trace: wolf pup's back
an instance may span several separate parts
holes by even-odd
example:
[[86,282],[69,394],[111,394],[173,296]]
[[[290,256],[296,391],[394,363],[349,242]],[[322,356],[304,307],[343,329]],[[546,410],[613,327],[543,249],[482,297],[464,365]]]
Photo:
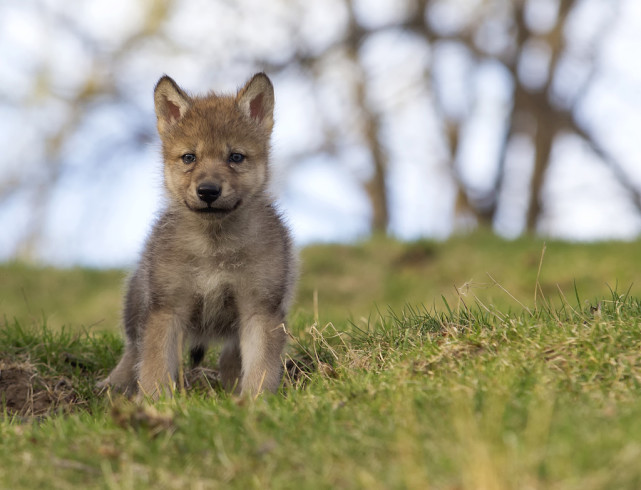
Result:
[[156,398],[163,392],[170,393],[177,379],[184,339],[189,344],[194,362],[200,361],[210,343],[217,340],[224,342],[219,361],[221,381],[226,389],[253,396],[265,390],[274,392],[278,389],[282,374],[281,355],[286,342],[285,321],[295,282],[295,262],[290,237],[268,191],[270,141],[273,124],[274,97],[272,84],[265,74],[258,73],[234,96],[220,96],[213,93],[203,97],[188,96],[170,77],[162,76],[155,88],[155,106],[164,162],[164,183],[167,199],[166,208],[155,225],[147,241],[139,264],[129,281],[124,307],[125,351],[119,363],[101,384],[138,397]]

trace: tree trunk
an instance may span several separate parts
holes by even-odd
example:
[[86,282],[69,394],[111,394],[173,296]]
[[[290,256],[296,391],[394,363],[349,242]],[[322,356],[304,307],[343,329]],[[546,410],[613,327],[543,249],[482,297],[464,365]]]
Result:
[[535,152],[534,167],[531,181],[529,201],[526,219],[526,228],[528,232],[535,232],[539,217],[542,211],[542,197],[541,193],[545,180],[545,175],[550,162],[551,151],[556,131],[555,125],[543,114],[538,114],[537,121],[536,131],[534,139],[535,145]]

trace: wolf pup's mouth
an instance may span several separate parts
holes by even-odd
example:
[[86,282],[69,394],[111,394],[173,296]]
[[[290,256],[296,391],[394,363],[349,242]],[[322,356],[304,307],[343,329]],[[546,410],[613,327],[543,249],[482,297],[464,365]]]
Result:
[[203,208],[192,208],[185,202],[188,208],[198,213],[205,214],[210,214],[222,216],[230,213],[238,208],[242,204],[242,199],[240,199],[230,208],[215,208],[210,206]]

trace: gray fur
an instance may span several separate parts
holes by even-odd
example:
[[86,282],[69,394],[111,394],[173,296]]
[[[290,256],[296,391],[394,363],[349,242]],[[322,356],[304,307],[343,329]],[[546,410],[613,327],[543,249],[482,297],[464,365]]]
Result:
[[[101,384],[133,395],[157,398],[162,391],[170,392],[177,378],[184,340],[200,358],[211,341],[222,341],[224,345],[219,364],[223,386],[254,397],[264,390],[277,391],[282,373],[281,354],[286,342],[284,326],[295,283],[295,262],[290,237],[267,189],[269,173],[269,145],[273,121],[273,88],[265,74],[257,74],[234,96],[189,97],[168,77],[162,77],[155,89],[156,112],[163,149],[167,205],[149,236],[137,268],[130,278],[124,303],[125,352],[119,364]],[[202,183],[219,185],[223,193],[212,203],[204,203],[197,194]],[[247,158],[238,165],[230,160],[230,153],[241,153]],[[181,159],[185,153],[195,154],[196,162],[188,165]]]

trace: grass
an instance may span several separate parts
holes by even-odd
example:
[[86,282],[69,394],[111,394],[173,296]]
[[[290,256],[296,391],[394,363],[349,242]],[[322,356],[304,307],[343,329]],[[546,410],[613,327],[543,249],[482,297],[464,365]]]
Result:
[[[123,346],[117,333],[72,327],[51,329],[8,320],[0,335],[0,387],[5,371],[18,367],[30,373],[35,397],[40,389],[51,392],[52,407],[46,415],[26,417],[8,409],[0,425],[0,487],[5,488],[386,488],[502,489],[515,488],[603,489],[641,488],[641,302],[630,287],[638,244],[547,245],[540,273],[541,245],[536,239],[509,243],[484,235],[450,242],[403,245],[393,242],[369,243],[353,248],[333,246],[304,251],[303,290],[290,324],[293,339],[289,355],[307,369],[285,385],[281,393],[248,403],[211,389],[193,389],[150,407],[138,407],[121,399],[97,395],[91,386],[114,365]],[[424,285],[423,296],[447,267],[453,267],[452,280],[489,273],[501,284],[459,294],[442,291],[431,294],[425,307],[395,291],[393,285],[374,282],[373,277]],[[398,256],[418,257],[416,250],[434,249],[429,262],[399,271]],[[393,307],[366,310],[362,289],[380,292],[379,298]],[[358,270],[353,289],[341,282],[339,295],[324,283],[330,276],[347,279]],[[364,313],[371,321],[348,323],[347,310]],[[318,290],[318,322],[314,322],[314,303],[303,296]],[[339,298],[328,312],[323,308],[333,293]],[[569,281],[559,289],[553,286],[556,277]],[[621,289],[608,289],[618,278]],[[576,288],[570,273],[576,266]],[[587,271],[579,264],[595,262]],[[471,255],[487,259],[477,263]]]
[[125,272],[118,270],[101,270],[81,268],[61,269],[29,265],[22,263],[12,262],[0,265],[0,322],[3,318],[9,322],[16,320],[23,326],[38,326],[45,324],[53,330],[58,330],[65,325],[76,329],[85,328],[100,331],[116,331],[120,317],[121,287],[124,282]]
[[[637,264],[641,264],[641,246],[636,242],[608,242],[589,244],[576,244],[526,237],[512,241],[502,240],[488,232],[478,232],[471,235],[456,236],[444,242],[420,241],[408,244],[381,237],[355,245],[316,245],[301,250],[301,270],[297,300],[292,311],[291,321],[312,322],[317,308],[320,324],[331,322],[342,329],[352,322],[363,327],[381,311],[385,313],[388,307],[399,312],[405,305],[425,305],[430,309],[446,311],[442,296],[452,306],[462,300],[474,302],[476,298],[501,310],[523,307],[500,288],[505,288],[517,299],[532,307],[537,277],[541,293],[555,306],[562,304],[560,293],[573,300],[576,288],[583,300],[609,295],[610,289],[629,290],[631,295],[641,296],[641,285],[633,283],[637,278]],[[0,320],[17,321],[22,325],[39,327],[44,323],[54,331],[64,326],[68,329],[119,332],[121,298],[126,273],[120,270],[64,269],[44,268],[15,263],[0,264]],[[540,273],[539,266],[545,244],[545,255]]]
[[[610,294],[610,289],[624,289],[632,286],[631,293],[639,296],[641,289],[634,282],[638,277],[636,265],[641,263],[641,248],[637,242],[606,242],[587,244],[576,244],[525,237],[512,241],[502,240],[487,232],[478,232],[472,235],[456,236],[444,242],[422,241],[406,244],[381,237],[355,246],[343,245],[318,245],[302,250],[302,274],[297,307],[304,312],[313,311],[313,297],[316,290],[322,321],[340,324],[347,318],[364,324],[373,311],[372,304],[384,311],[389,307],[397,311],[407,304],[423,304],[432,309],[446,312],[442,297],[451,305],[463,299],[473,301],[477,298],[502,310],[522,307],[500,288],[506,288],[512,296],[529,305],[533,304],[535,283],[543,295],[557,307],[564,302],[558,293],[574,298],[575,286],[585,300]],[[545,254],[540,272],[541,255],[545,248]]]

